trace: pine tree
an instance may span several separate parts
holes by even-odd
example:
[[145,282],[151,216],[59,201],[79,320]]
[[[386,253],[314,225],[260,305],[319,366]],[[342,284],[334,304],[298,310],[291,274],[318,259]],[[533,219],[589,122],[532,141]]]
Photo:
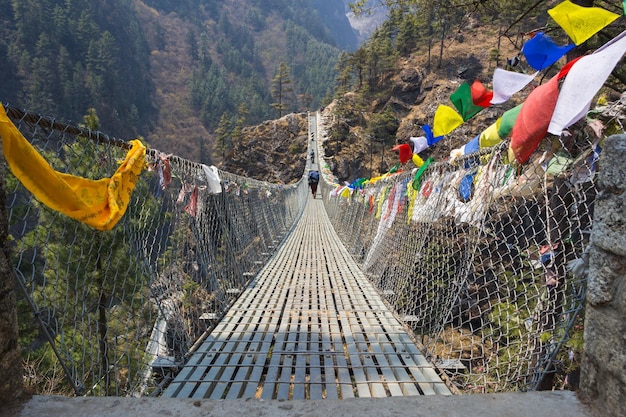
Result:
[[230,147],[230,121],[226,113],[223,113],[220,120],[217,128],[215,132],[216,134],[216,150],[220,152],[223,160],[225,160],[226,154]]
[[337,74],[338,74],[335,80],[336,82],[336,90],[337,94],[343,94],[347,92],[352,86],[351,84],[352,78],[350,62],[349,63],[350,58],[349,54],[343,51],[340,56],[337,64],[335,68]]
[[250,112],[248,107],[246,103],[242,102],[239,106],[237,112],[238,118],[237,123],[242,125],[242,126],[246,123],[247,117]]
[[272,96],[276,101],[270,105],[279,112],[279,119],[289,107],[288,101],[293,90],[291,86],[292,82],[290,75],[290,70],[287,64],[283,62],[280,62],[277,72],[272,81]]

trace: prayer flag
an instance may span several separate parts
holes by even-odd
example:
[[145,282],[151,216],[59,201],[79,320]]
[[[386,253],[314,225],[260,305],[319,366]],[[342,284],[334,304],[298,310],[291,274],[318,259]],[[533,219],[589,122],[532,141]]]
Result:
[[197,186],[194,186],[193,190],[191,193],[190,198],[188,203],[184,208],[187,213],[192,217],[196,217],[197,211],[197,207],[198,195],[199,191]]
[[540,71],[555,63],[569,51],[576,46],[573,44],[562,46],[557,45],[550,37],[542,32],[537,32],[537,34],[526,42],[522,48],[522,52],[526,58],[527,62],[535,69]]
[[463,201],[466,202],[470,200],[473,192],[473,184],[474,178],[476,174],[476,170],[464,176],[460,183],[459,189],[459,193]]
[[404,143],[402,144],[397,145],[391,149],[394,151],[397,151],[399,155],[400,163],[404,164],[410,160],[412,156],[412,152],[409,144]]
[[566,77],[562,84],[560,93],[548,130],[551,134],[560,135],[564,129],[570,126],[585,116],[591,105],[593,99],[626,51],[626,30],[592,54],[581,57],[570,67]]
[[411,183],[413,189],[415,190],[419,190],[420,188],[421,182],[421,178],[424,173],[428,167],[433,161],[434,159],[430,156],[418,170],[415,175],[413,180]]
[[499,143],[503,140],[501,138],[498,134],[498,130],[501,123],[502,118],[500,117],[495,122],[482,132],[479,136],[479,145],[480,149],[481,149],[497,145]]
[[523,103],[515,107],[504,112],[501,118],[501,122],[498,131],[498,136],[503,139],[508,137],[511,132],[519,114],[522,107]]
[[214,194],[218,194],[222,192],[221,183],[219,176],[219,172],[217,168],[213,165],[209,167],[203,164],[202,167],[204,173],[207,180],[208,186],[209,191]]
[[537,72],[529,75],[505,70],[504,69],[496,68],[493,77],[493,97],[490,104],[500,104],[505,102],[514,94],[522,89],[536,77]]
[[416,167],[421,167],[424,163],[423,159],[417,154],[413,154],[412,156],[412,160]]
[[580,45],[602,29],[607,26],[620,17],[619,15],[598,7],[584,7],[573,3],[568,0],[566,0],[553,8],[548,10],[548,13],[554,20],[568,35],[576,45]]
[[171,155],[167,155],[160,153],[158,155],[158,169],[160,185],[163,190],[170,184],[172,180],[171,167],[169,159]]
[[459,87],[450,97],[450,100],[456,108],[462,117],[462,121],[466,121],[470,119],[484,108],[478,105],[474,104],[473,99],[472,92],[471,88],[469,84],[464,82]]
[[193,187],[192,185],[184,182],[179,192],[176,203],[178,204],[182,204],[183,203],[186,196],[188,194],[193,191]]
[[509,145],[509,157],[512,161],[514,157],[521,164],[525,164],[547,133],[549,124],[558,98],[559,93],[558,82],[560,78],[558,74],[549,81],[533,90],[522,105],[521,109],[511,133],[511,141]]
[[479,80],[475,80],[471,87],[472,100],[475,105],[485,108],[491,106],[491,101],[493,97],[493,92],[488,90]]
[[461,115],[460,115],[452,108],[446,105],[439,105],[437,109],[434,117],[433,128],[433,132],[435,137],[441,136],[442,137],[455,129],[463,123],[464,121]]
[[470,154],[478,151],[479,149],[479,141],[480,135],[474,138],[469,142],[462,146],[463,154],[465,155]]
[[428,139],[424,136],[420,136],[418,137],[410,137],[410,142],[412,143],[413,147],[412,153],[416,154],[420,152],[421,152],[429,147]]
[[435,137],[431,128],[427,125],[423,125],[422,128],[426,135],[428,146],[431,146],[442,140],[444,136],[439,136]]
[[20,181],[37,199],[50,208],[101,231],[111,230],[124,214],[127,208],[138,177],[144,167],[146,148],[138,139],[130,141],[131,148],[127,153],[126,158],[111,177],[94,180],[79,177],[55,171],[36,149],[27,141],[9,119],[3,106],[0,105],[0,134],[5,158],[12,172]]

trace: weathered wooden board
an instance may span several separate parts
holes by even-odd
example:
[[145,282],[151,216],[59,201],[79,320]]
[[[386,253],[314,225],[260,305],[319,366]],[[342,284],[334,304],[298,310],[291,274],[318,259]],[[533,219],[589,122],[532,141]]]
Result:
[[243,398],[286,399],[306,399],[403,396],[451,393],[430,363],[424,358],[396,318],[386,307],[381,297],[360,271],[335,234],[319,199],[310,199],[303,216],[288,238],[193,355],[164,393],[164,397],[228,399]]

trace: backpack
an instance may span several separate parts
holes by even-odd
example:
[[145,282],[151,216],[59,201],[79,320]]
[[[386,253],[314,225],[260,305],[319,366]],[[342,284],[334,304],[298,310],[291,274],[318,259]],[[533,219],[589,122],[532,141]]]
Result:
[[317,184],[319,181],[319,172],[317,171],[311,171],[308,176],[308,180],[309,184]]

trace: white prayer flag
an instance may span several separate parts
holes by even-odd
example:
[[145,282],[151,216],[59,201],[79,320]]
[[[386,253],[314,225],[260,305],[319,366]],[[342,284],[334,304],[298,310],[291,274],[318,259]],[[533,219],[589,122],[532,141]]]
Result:
[[605,82],[626,51],[626,30],[592,54],[583,57],[573,64],[562,85],[554,112],[547,131],[555,135],[560,135],[564,129],[570,126],[585,116],[591,105],[593,98]]
[[538,72],[529,75],[505,70],[496,67],[493,77],[493,97],[490,104],[500,104],[505,102],[514,94],[522,89],[535,78]]

